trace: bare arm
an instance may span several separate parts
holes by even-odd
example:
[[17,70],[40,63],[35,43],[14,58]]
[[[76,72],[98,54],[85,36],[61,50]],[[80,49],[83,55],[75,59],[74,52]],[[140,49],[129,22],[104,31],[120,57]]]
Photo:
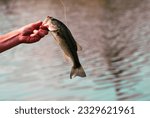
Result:
[[40,22],[32,23],[23,27],[19,29],[6,34],[0,36],[0,53],[9,49],[22,43],[33,43],[38,41],[43,37],[48,34],[48,30],[47,27],[42,26],[42,22],[38,21]]

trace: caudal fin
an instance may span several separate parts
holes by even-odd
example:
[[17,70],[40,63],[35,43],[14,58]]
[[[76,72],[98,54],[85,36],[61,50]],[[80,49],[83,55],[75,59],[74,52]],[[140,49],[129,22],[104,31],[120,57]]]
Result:
[[85,71],[84,70],[82,66],[78,68],[75,68],[73,66],[70,74],[70,79],[72,79],[72,77],[78,76],[82,77],[86,77]]

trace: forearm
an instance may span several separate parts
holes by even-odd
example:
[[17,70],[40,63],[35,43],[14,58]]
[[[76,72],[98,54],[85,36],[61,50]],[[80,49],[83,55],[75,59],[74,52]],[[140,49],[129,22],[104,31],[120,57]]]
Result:
[[20,44],[19,39],[20,38],[18,38],[20,33],[19,32],[18,30],[14,31],[11,32],[0,36],[0,53],[9,49],[19,44]]
[[33,43],[38,41],[43,37],[48,34],[48,30],[46,26],[42,26],[42,22],[41,21],[37,21],[39,22],[29,24],[20,28],[19,29],[6,34],[0,36],[0,53],[9,49],[22,43]]

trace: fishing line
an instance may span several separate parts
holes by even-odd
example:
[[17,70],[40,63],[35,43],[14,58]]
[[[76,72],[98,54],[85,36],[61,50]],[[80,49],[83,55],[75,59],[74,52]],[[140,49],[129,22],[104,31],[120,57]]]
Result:
[[64,11],[64,16],[66,24],[67,26],[67,10],[65,5],[63,1],[64,0],[59,0],[63,7]]

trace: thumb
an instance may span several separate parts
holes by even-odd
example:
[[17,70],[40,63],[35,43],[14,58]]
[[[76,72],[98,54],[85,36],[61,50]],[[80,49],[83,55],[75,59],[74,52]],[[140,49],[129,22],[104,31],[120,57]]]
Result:
[[40,29],[38,28],[42,25],[42,21],[38,21],[36,22],[31,25],[33,29]]

